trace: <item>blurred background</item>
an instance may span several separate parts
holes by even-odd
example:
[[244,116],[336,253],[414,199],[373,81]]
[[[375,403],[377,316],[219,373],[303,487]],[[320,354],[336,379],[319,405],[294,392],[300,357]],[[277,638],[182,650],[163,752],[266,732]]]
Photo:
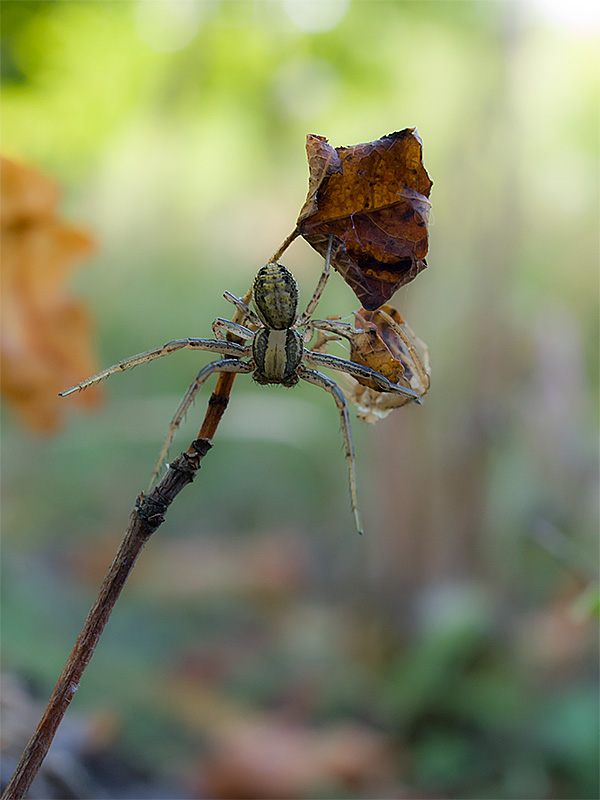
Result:
[[[35,725],[125,530],[137,494],[146,487],[173,411],[207,355],[184,351],[109,379],[84,408],[73,398],[57,402],[55,392],[131,354],[186,336],[210,337],[213,318],[232,314],[221,292],[245,293],[256,271],[293,228],[308,187],[304,136],[321,133],[336,147],[365,141],[417,125],[433,184],[429,268],[393,298],[397,308],[431,350],[432,386],[422,406],[399,409],[373,426],[353,419],[364,536],[354,533],[338,415],[329,395],[306,384],[289,391],[237,377],[229,408],[196,482],[181,494],[137,563],[38,780],[35,797],[194,798],[598,798],[597,582],[598,468],[598,8],[594,3],[541,0],[372,2],[349,0],[38,2],[2,0],[2,110],[3,174],[3,369],[6,380],[2,433],[3,780],[7,780]],[[306,242],[296,240],[284,257],[308,301],[323,263]],[[317,313],[350,318],[358,302],[335,273]],[[170,453],[177,454],[197,434],[212,384],[198,398]]]

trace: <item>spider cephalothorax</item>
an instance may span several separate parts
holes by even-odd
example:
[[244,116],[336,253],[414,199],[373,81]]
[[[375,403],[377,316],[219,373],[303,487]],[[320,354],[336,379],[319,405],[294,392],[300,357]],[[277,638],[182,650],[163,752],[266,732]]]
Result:
[[301,379],[324,389],[332,395],[339,412],[349,472],[352,507],[358,531],[362,532],[357,500],[354,451],[348,409],[344,394],[338,384],[315,368],[320,367],[336,370],[367,381],[379,391],[400,395],[408,401],[421,402],[419,393],[410,388],[392,382],[377,371],[361,364],[321,352],[315,352],[304,347],[305,332],[328,323],[311,319],[327,282],[330,266],[328,253],[323,272],[316,289],[304,312],[298,316],[299,291],[295,278],[287,268],[277,263],[268,263],[259,270],[253,283],[252,296],[256,314],[239,298],[226,291],[225,298],[236,306],[244,325],[218,317],[212,325],[216,339],[191,338],[175,340],[155,349],[128,358],[60,393],[65,396],[94,384],[114,373],[163,356],[183,348],[197,349],[217,353],[224,357],[210,363],[201,369],[186,393],[170,424],[167,437],[154,472],[156,477],[176,431],[202,385],[214,372],[252,373],[257,383],[293,386]]

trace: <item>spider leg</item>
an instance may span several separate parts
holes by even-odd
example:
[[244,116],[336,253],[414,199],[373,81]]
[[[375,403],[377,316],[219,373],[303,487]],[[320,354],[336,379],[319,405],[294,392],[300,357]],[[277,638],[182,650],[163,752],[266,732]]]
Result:
[[311,326],[316,329],[334,333],[351,341],[353,336],[360,332],[350,324],[337,319],[325,319],[323,320],[311,320]]
[[213,352],[233,357],[241,357],[250,355],[250,348],[229,341],[192,338],[173,340],[159,348],[132,356],[88,378],[76,385],[59,393],[60,397],[65,397],[77,391],[81,391],[89,386],[99,382],[116,372],[125,370],[138,365],[170,354],[182,348],[197,349]]
[[320,372],[305,367],[300,365],[297,371],[299,376],[306,381],[324,389],[332,395],[339,411],[346,458],[348,463],[351,505],[359,535],[363,532],[361,519],[358,507],[354,448],[348,407],[343,392],[335,382]]
[[[306,330],[311,332],[316,331],[320,332],[316,335],[323,338],[317,340],[322,344],[327,341],[332,341],[343,338],[351,342],[354,336],[361,332],[348,323],[344,322],[339,319],[312,320],[311,318]],[[323,331],[329,332],[336,335],[328,337],[324,336]]]
[[422,402],[419,394],[413,390],[391,382],[381,374],[370,368],[359,365],[351,361],[327,354],[317,353],[313,351],[305,350],[303,357],[306,362],[311,366],[319,366],[345,372],[353,376],[363,378],[369,379],[377,383],[381,391],[386,392],[390,392],[402,395],[419,404]]
[[330,233],[327,251],[323,270],[316,288],[313,295],[308,304],[305,311],[300,315],[297,321],[297,327],[308,323],[318,304],[325,288],[330,272],[331,255],[333,240],[333,233]]
[[255,368],[254,362],[245,362],[238,359],[224,359],[210,363],[201,369],[185,394],[169,425],[169,430],[150,480],[148,493],[157,477],[172,441],[189,408],[201,387],[214,372],[247,373],[252,372]]
[[254,333],[244,326],[223,318],[217,318],[212,324],[212,329],[217,339],[221,340],[225,340],[225,335],[227,332],[246,340],[253,339]]
[[261,327],[262,323],[257,316],[242,299],[234,295],[230,291],[225,291],[223,296],[227,300],[232,303],[243,316],[244,321],[246,321],[257,327]]

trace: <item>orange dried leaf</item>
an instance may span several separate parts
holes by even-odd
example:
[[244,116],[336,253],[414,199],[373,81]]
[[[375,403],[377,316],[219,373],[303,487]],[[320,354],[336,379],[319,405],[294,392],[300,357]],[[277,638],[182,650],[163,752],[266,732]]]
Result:
[[327,250],[330,234],[334,235],[331,263],[343,277],[366,309],[373,310],[387,302],[399,287],[411,281],[427,265],[429,200],[432,182],[422,163],[422,144],[416,128],[408,128],[372,142],[346,147],[333,148],[323,136],[311,135],[307,136],[307,154],[309,166],[309,189],[307,199],[299,215],[296,229],[323,257]]
[[[403,383],[404,367],[401,360],[394,356],[385,342],[375,327],[357,331],[351,340],[350,360],[361,365],[375,370],[394,383]],[[361,384],[380,392],[379,387],[374,381],[364,378],[356,378]]]
[[[82,374],[93,372],[96,367],[91,340],[91,326],[88,310],[67,294],[63,282],[79,258],[91,252],[93,242],[86,232],[62,222],[57,218],[58,189],[52,181],[30,168],[2,159],[0,175],[2,247],[1,271],[2,283],[2,304],[0,357],[2,366],[1,387],[3,395],[14,407],[28,426],[39,432],[50,432],[58,427],[61,417],[59,390]],[[81,405],[91,406],[98,401],[97,390],[77,398]]]

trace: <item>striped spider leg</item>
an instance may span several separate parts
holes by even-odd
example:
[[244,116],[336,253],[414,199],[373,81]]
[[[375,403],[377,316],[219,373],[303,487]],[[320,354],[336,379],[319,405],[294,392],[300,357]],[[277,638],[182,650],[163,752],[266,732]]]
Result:
[[190,338],[171,341],[161,347],[132,356],[86,379],[75,386],[58,393],[62,397],[66,397],[75,392],[80,391],[103,380],[113,374],[165,356],[182,349],[198,349],[230,357],[209,364],[200,371],[181,402],[169,426],[169,431],[151,478],[147,491],[149,492],[158,474],[172,440],[178,428],[201,385],[215,372],[249,373],[254,367],[239,359],[251,355],[251,347],[226,340],[223,331],[230,332],[245,340],[252,338],[253,333],[240,325],[228,320],[217,319],[213,324],[213,329],[217,338],[213,340]]
[[375,370],[352,361],[344,359],[325,353],[305,350],[305,362],[312,366],[320,366],[348,374],[355,378],[370,381],[376,384],[379,392],[398,394],[408,402],[422,403],[421,396],[418,392],[408,387],[393,383],[387,378]]
[[362,535],[363,529],[358,504],[355,464],[355,454],[348,406],[342,390],[337,383],[318,371],[299,366],[298,375],[304,380],[314,385],[321,387],[331,394],[338,408],[344,444],[346,459],[348,463],[351,504],[357,530]]
[[192,338],[171,341],[158,348],[140,353],[123,360],[88,378],[76,385],[60,392],[59,396],[66,397],[74,393],[85,389],[92,385],[100,382],[116,372],[123,371],[149,361],[168,355],[181,349],[198,349],[238,358],[249,354],[248,348],[223,339],[215,340]]

